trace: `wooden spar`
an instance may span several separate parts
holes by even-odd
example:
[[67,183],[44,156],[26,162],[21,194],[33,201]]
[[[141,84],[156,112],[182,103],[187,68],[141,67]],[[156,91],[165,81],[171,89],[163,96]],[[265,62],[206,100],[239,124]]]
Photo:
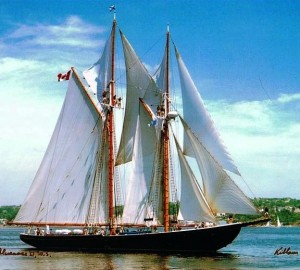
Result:
[[170,34],[169,29],[168,27],[167,33],[166,50],[166,94],[165,92],[166,98],[166,116],[167,116],[170,110],[169,87],[169,44]]
[[146,111],[151,118],[154,119],[155,117],[154,113],[152,111],[146,103],[140,98],[139,99],[140,101]]
[[[71,223],[65,222],[67,223],[59,222],[12,222],[8,224],[11,225],[34,226],[38,227],[47,226],[64,227],[76,227],[87,226],[90,224],[84,223]],[[96,226],[109,226],[109,224],[107,223],[98,223],[96,224],[94,223],[91,225]]]
[[[165,232],[169,232],[169,136],[168,123],[165,119],[163,131],[163,196],[164,224],[164,228]],[[166,77],[165,100],[165,116],[167,120],[167,117],[167,116],[169,112],[169,40],[170,34],[168,28],[167,32],[166,47]]]
[[[170,175],[169,168],[169,132],[167,118],[170,109],[169,98],[169,41],[170,35],[168,29],[167,33],[166,48],[166,70],[165,99],[165,105],[164,103],[165,111],[165,119],[162,134],[163,159],[163,199],[164,227],[164,231],[168,233],[170,225],[169,218],[169,173]],[[155,118],[154,117],[153,113],[146,103],[140,98],[139,99],[142,104],[144,108],[151,118]]]
[[113,108],[115,100],[114,98],[115,94],[114,70],[114,62],[115,42],[115,38],[116,20],[114,19],[112,28],[111,37],[111,43],[112,41],[111,47],[112,51],[111,52],[112,61],[111,70],[110,95],[110,109],[108,112],[108,121],[109,139],[108,137],[109,145],[109,165],[108,163],[109,169],[108,179],[109,185],[109,191],[108,189],[109,195],[109,213],[110,229],[110,233],[113,234],[114,228],[114,172],[114,123]]
[[93,100],[88,92],[88,91],[81,81],[79,76],[74,67],[71,67],[71,69],[77,81],[83,90],[83,91],[92,105],[93,107],[103,120],[104,116],[102,112],[101,112],[97,106],[96,101]]
[[[76,227],[95,226],[93,227],[102,226],[109,227],[112,225],[109,223],[94,223],[88,224],[90,223],[84,223],[58,222],[8,222],[8,225],[27,226],[43,227],[44,226],[63,227]],[[122,223],[121,223],[117,225],[120,226],[130,228],[141,228],[148,227],[144,224]],[[160,225],[156,225],[156,227],[163,227]]]

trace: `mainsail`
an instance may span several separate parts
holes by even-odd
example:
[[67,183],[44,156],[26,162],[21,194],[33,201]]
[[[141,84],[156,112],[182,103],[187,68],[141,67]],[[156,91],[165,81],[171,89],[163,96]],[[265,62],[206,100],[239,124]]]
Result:
[[[75,73],[73,72],[69,82],[65,100],[49,145],[33,182],[30,188],[26,198],[15,220],[15,223],[52,223],[63,224],[67,223],[84,224],[87,220],[91,195],[97,169],[98,152],[100,144],[103,125],[100,114],[90,101],[87,96]],[[106,207],[103,203],[100,208],[102,222],[106,222],[107,218]]]

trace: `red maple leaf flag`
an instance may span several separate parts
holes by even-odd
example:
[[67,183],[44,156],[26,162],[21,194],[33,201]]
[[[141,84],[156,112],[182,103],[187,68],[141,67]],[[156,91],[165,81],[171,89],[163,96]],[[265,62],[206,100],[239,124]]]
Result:
[[64,74],[60,73],[57,75],[58,81],[62,81],[69,80],[71,72],[71,70],[68,71],[68,72]]

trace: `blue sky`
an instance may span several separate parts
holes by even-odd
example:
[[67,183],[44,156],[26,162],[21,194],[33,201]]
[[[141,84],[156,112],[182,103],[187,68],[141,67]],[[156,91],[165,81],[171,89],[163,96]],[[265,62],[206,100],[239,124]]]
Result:
[[118,25],[125,34],[146,66],[152,71],[159,64],[163,51],[166,26],[170,25],[171,34],[220,132],[222,137],[245,180],[252,190],[249,196],[266,197],[288,197],[300,198],[299,184],[300,172],[300,116],[299,112],[300,104],[300,1],[229,0],[219,1],[184,0],[172,1],[165,0],[113,1],[74,1],[0,0],[0,190],[0,205],[9,204],[20,204],[23,200],[46,149],[62,104],[66,88],[66,83],[57,83],[56,74],[68,70],[71,65],[82,71],[96,61],[111,27],[112,15],[108,10],[109,5],[116,4]]

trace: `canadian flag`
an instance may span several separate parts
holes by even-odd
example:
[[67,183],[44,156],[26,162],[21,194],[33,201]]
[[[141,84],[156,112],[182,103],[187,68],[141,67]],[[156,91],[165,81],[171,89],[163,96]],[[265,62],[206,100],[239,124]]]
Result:
[[62,81],[69,80],[71,72],[71,70],[68,71],[68,72],[64,74],[60,73],[57,75],[58,79],[58,81]]

